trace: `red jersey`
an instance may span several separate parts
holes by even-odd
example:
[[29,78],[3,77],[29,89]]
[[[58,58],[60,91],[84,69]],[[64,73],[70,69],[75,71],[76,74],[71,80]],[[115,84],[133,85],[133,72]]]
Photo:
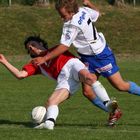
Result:
[[[27,64],[23,67],[23,70],[27,71],[28,75],[29,76],[38,74],[42,74],[46,76],[48,76],[52,78],[57,79],[57,78],[63,67],[67,62],[69,60],[72,58],[75,58],[75,56],[68,51],[67,51],[62,54],[53,59],[50,60],[39,66],[35,65],[31,63]],[[48,50],[50,51],[54,49],[54,48],[50,49]]]

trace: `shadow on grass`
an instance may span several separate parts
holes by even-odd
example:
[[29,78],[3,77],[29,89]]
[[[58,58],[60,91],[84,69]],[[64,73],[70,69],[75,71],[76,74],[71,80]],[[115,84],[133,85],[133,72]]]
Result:
[[98,122],[96,123],[85,124],[83,123],[84,124],[80,123],[82,124],[76,123],[78,124],[74,123],[73,124],[67,123],[60,123],[56,124],[56,126],[61,127],[81,127],[85,128],[86,127],[94,129],[99,129],[99,127],[104,127],[113,128],[114,126],[114,128],[118,126],[118,127],[121,126],[132,126],[136,127],[136,126],[140,127],[140,123],[135,124],[137,123],[123,123],[125,124],[121,123],[118,123],[115,125],[111,127],[112,126],[109,126],[106,124],[102,122]]
[[[56,126],[61,127],[76,127],[83,128],[88,127],[96,129],[96,128],[100,126],[104,127],[106,125],[102,123],[104,122],[98,122],[96,123],[88,123],[90,124],[82,123],[56,123]],[[31,122],[24,122],[18,121],[4,120],[0,120],[0,125],[17,125],[21,126],[21,125],[29,128],[33,128],[34,126],[35,125]]]
[[[91,123],[87,124],[81,123],[57,123],[56,126],[59,127],[73,127],[86,128],[99,129],[99,127],[107,127],[107,125],[102,122],[99,122],[95,123]],[[23,126],[29,128],[33,128],[34,126],[34,124],[33,123],[28,121],[29,122],[23,122],[19,121],[15,122],[17,121],[4,120],[0,120],[0,125],[16,125]],[[128,123],[123,123],[125,124],[121,123],[118,123],[117,126],[125,126],[123,125],[130,126],[140,126],[140,124],[136,123],[138,124]]]
[[105,126],[105,124],[101,123],[103,124],[99,123],[95,123],[91,124],[93,123],[87,124],[83,124],[85,123],[81,124],[83,123],[57,123],[56,126],[62,127],[60,126],[65,127],[96,127],[94,128],[101,126]]
[[0,125],[5,125],[3,124],[7,125],[5,124],[10,125],[22,125],[29,128],[33,128],[33,126],[34,126],[32,122],[18,122],[7,120],[0,120]]

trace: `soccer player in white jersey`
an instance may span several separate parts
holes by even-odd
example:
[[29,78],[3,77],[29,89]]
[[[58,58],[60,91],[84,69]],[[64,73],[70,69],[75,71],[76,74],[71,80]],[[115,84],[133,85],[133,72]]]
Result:
[[[46,122],[41,124],[42,125],[37,126],[37,128],[42,128],[53,129],[54,127],[55,122],[59,112],[58,107],[58,105],[74,94],[74,93],[78,88],[78,87],[81,81],[82,82],[91,86],[95,93],[100,91],[105,92],[103,88],[104,87],[101,87],[99,82],[94,79],[94,78],[87,69],[85,65],[77,58],[72,54],[70,52],[66,51],[67,52],[63,53],[55,58],[38,66],[38,65],[33,64],[30,60],[30,62],[24,65],[22,70],[19,70],[14,66],[10,63],[8,61],[3,54],[0,54],[0,63],[2,63],[16,78],[21,79],[28,77],[33,75],[42,74],[45,76],[55,79],[57,81],[57,85],[54,91],[47,101],[46,106],[47,109]],[[37,36],[29,36],[25,41],[25,47],[28,51],[29,55],[33,58],[40,56],[44,56],[54,50],[57,47],[54,47],[50,49],[48,49],[47,43],[39,37]],[[94,96],[95,101],[96,99],[95,105],[104,111],[114,113],[114,108],[115,110],[114,104],[116,107],[116,103],[110,101],[106,107],[101,100],[95,95]]]

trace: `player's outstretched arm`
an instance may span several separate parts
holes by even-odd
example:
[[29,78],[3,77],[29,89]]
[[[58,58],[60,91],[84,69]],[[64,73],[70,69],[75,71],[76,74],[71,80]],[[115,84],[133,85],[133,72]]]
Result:
[[11,64],[10,64],[3,54],[0,54],[0,63],[2,63],[14,76],[19,79],[25,78],[27,76],[27,72],[23,70],[21,71],[19,70]]

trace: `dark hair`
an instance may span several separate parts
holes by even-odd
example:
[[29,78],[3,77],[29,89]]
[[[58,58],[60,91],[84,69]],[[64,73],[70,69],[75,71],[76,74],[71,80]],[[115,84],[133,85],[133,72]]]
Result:
[[35,35],[33,36],[29,36],[25,39],[24,44],[24,45],[27,50],[27,45],[30,41],[34,41],[40,43],[42,43],[44,48],[47,49],[48,49],[48,45],[46,41],[42,39],[41,39],[39,35]]
[[79,8],[78,4],[76,0],[58,0],[55,5],[56,10],[58,10],[58,11],[62,8],[68,9],[66,10],[71,13],[72,12],[73,13],[77,13]]

